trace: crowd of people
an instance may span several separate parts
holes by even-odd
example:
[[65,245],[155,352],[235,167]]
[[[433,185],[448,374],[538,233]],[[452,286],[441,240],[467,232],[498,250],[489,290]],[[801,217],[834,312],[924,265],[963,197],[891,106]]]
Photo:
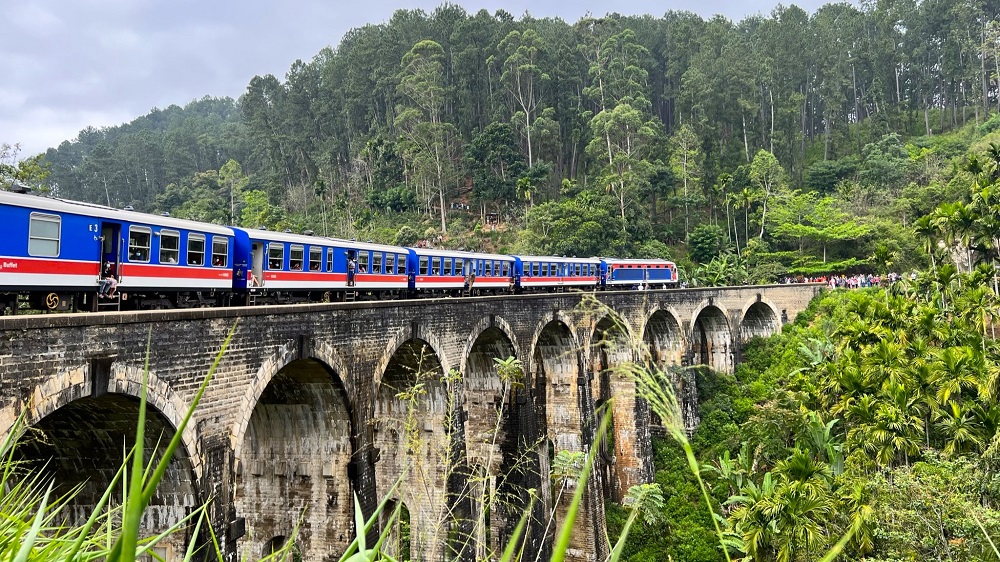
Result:
[[877,274],[865,274],[817,276],[794,276],[784,277],[779,280],[780,284],[803,283],[823,283],[828,285],[831,289],[842,288],[849,288],[853,289],[858,288],[875,287],[893,283],[903,278],[900,274],[893,272],[884,276]]

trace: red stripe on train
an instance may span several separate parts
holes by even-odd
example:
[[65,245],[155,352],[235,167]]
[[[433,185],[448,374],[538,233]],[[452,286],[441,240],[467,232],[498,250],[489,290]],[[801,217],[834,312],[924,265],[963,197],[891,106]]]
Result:
[[3,257],[0,261],[0,272],[5,273],[40,274],[81,275],[92,275],[96,277],[99,273],[99,266],[98,262],[75,261],[52,259],[31,259]]
[[162,278],[191,279],[215,280],[222,279],[232,279],[232,273],[230,269],[215,267],[211,268],[196,266],[162,265],[134,264],[127,263],[121,265],[121,274],[124,279],[131,280],[137,278],[151,277]]

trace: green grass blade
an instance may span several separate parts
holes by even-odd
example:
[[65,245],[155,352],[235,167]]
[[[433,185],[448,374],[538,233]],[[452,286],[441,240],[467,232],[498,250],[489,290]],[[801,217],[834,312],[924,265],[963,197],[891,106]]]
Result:
[[606,433],[610,420],[611,409],[607,408],[604,413],[595,439],[587,455],[582,473],[577,483],[577,487],[555,546],[551,562],[563,562],[573,531],[573,525],[581,505],[586,488],[586,484],[591,472],[602,437]]
[[55,482],[50,482],[47,490],[42,498],[28,534],[24,539],[13,561],[14,562],[26,562],[34,549],[35,542],[41,529],[47,511],[48,499]]

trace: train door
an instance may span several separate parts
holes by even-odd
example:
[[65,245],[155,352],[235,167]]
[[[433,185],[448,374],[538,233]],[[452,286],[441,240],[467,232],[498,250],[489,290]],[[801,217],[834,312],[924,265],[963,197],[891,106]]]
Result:
[[113,264],[116,276],[121,281],[121,266],[120,259],[122,255],[123,243],[121,236],[121,232],[122,228],[120,223],[102,222],[101,227],[101,262],[99,271],[103,272],[105,264],[109,263]]
[[248,288],[253,287],[260,287],[264,285],[263,267],[264,259],[264,243],[261,241],[252,241],[251,252],[250,276],[248,279]]

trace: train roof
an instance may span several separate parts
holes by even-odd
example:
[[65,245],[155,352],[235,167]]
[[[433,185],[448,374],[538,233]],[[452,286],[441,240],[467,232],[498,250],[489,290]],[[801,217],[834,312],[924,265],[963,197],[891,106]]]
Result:
[[37,195],[0,191],[0,204],[53,212],[96,217],[130,223],[140,223],[164,227],[198,231],[207,233],[232,235],[232,229],[224,226],[130,210],[123,210],[96,204]]
[[352,249],[379,251],[406,254],[406,249],[396,246],[366,242],[361,242],[330,237],[262,229],[238,228],[237,230],[245,231],[251,239],[258,239],[307,245],[316,245],[338,247],[344,247]]
[[575,263],[584,263],[599,264],[600,258],[561,257],[557,256],[542,256],[520,255],[515,255],[514,257],[523,261],[536,262]]
[[608,264],[617,264],[638,265],[645,264],[668,265],[675,265],[675,263],[669,260],[653,258],[648,259],[634,258],[611,258],[603,257],[599,259]]
[[513,261],[513,257],[508,255],[492,254],[466,251],[462,250],[452,250],[432,248],[412,248],[407,248],[413,251],[418,255],[452,257],[456,257],[466,259],[479,259],[490,260]]

